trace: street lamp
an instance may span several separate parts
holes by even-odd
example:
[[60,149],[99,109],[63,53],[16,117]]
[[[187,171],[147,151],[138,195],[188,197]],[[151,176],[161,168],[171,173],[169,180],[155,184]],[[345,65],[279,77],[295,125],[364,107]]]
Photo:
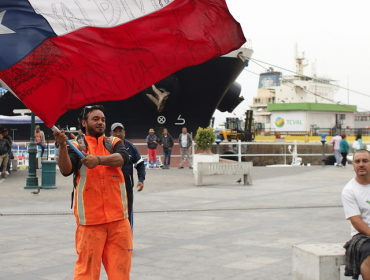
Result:
[[325,164],[325,148],[326,138],[327,134],[325,133],[320,133],[317,135],[321,136],[321,140],[320,140],[322,143],[322,165],[324,168]]
[[28,153],[29,163],[28,176],[26,180],[26,185],[23,189],[37,189],[38,187],[38,180],[36,170],[36,162],[37,146],[35,140],[35,116],[33,112],[30,111],[32,110],[26,109],[14,109],[13,112],[15,114],[20,114],[23,116],[28,113],[31,113],[31,132],[30,143],[28,147]]
[[28,176],[26,180],[26,185],[23,189],[37,189],[38,187],[38,180],[36,170],[36,163],[37,145],[35,139],[35,116],[33,112],[31,114],[31,132],[30,143],[28,149],[29,159],[29,163]]

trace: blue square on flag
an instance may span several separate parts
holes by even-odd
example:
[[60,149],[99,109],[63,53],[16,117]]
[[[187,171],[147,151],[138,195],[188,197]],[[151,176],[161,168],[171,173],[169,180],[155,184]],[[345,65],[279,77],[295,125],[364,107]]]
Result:
[[36,13],[27,0],[0,0],[0,7],[0,70],[5,70],[18,62],[30,53],[47,38],[57,36],[43,16]]

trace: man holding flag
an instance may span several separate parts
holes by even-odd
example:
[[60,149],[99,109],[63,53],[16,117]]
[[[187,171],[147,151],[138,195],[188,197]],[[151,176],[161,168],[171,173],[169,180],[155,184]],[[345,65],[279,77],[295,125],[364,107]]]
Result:
[[73,174],[74,184],[74,211],[77,223],[76,238],[76,250],[78,254],[78,258],[75,264],[74,280],[99,279],[101,263],[102,262],[110,280],[116,280],[129,279],[133,247],[131,227],[128,218],[127,200],[124,177],[120,167],[129,162],[129,156],[121,139],[114,137],[104,137],[105,119],[102,106],[86,106],[80,114],[80,122],[81,128],[85,135],[81,141],[73,142],[74,146],[81,150],[85,158],[80,159],[76,152],[66,144],[67,137],[62,130],[54,132],[54,136],[59,145],[59,151],[58,164],[61,172],[65,177]]
[[[183,68],[199,64],[237,49],[246,42],[240,26],[229,13],[225,0],[163,0],[117,1],[113,0],[99,1],[83,0],[75,1],[14,0],[0,2],[0,83],[20,100],[50,127],[66,112],[92,103],[127,99]],[[76,247],[79,256],[76,263],[74,279],[98,279],[100,274],[100,264],[102,260],[110,280],[129,279],[132,250],[132,236],[127,216],[126,197],[123,174],[119,167],[128,162],[128,154],[119,138],[108,144],[113,147],[112,153],[104,144],[105,117],[100,107],[85,107],[81,115],[81,128],[85,130],[86,147],[73,143],[85,152],[86,158],[80,160],[76,153],[66,145],[67,138],[62,130],[53,133],[60,146],[58,164],[63,175],[73,175],[76,188],[74,212],[77,220]]]

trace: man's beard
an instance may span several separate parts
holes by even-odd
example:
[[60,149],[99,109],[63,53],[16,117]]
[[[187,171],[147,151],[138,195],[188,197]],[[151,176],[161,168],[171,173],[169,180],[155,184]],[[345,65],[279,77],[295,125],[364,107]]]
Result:
[[93,127],[87,126],[88,134],[91,136],[95,137],[99,137],[103,135],[104,134],[104,130],[101,132],[97,132]]

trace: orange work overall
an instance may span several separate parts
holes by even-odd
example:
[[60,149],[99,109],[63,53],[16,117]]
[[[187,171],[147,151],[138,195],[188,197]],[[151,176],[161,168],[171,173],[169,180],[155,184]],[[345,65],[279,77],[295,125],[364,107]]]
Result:
[[[83,164],[77,174],[76,184],[74,212],[76,217],[77,223],[76,237],[75,241],[78,258],[75,264],[74,279],[79,280],[99,279],[102,261],[109,280],[121,280],[129,279],[133,247],[132,238],[132,231],[128,220],[126,192],[125,187],[124,177],[120,167],[112,167],[99,165],[92,169],[87,169]],[[87,153],[96,156],[103,156],[112,154],[106,148],[103,142],[104,136],[98,138],[85,136],[87,147]],[[120,140],[114,137],[113,146]],[[72,144],[78,147],[77,143]]]

